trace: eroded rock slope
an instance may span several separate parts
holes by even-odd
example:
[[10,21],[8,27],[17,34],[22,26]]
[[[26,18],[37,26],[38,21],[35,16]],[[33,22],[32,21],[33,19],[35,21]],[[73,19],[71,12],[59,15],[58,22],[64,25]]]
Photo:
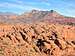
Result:
[[54,24],[45,23],[39,22],[41,23],[31,24],[18,24],[14,25],[2,24],[0,26],[0,56],[75,56],[75,27],[70,26],[66,25]]

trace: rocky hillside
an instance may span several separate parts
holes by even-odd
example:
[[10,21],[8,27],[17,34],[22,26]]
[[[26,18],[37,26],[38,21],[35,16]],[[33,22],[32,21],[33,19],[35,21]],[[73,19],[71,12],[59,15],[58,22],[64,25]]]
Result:
[[30,24],[14,24],[16,25],[12,24],[13,25],[9,24],[0,24],[0,56],[75,56],[75,36],[74,38],[75,34],[75,26],[70,26],[66,25],[54,24],[48,23],[38,22],[40,23]]

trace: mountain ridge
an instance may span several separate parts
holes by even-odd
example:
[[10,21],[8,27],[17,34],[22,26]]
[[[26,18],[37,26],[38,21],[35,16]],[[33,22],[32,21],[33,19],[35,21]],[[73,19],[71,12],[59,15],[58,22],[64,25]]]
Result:
[[[69,17],[62,15],[56,11],[54,10],[46,11],[36,10],[32,10],[32,11],[24,13],[20,15],[13,15],[13,13],[10,14],[9,12],[6,16],[6,14],[2,15],[0,15],[0,22],[7,22],[8,24],[8,22],[12,23],[10,22],[15,23],[22,23],[20,22],[25,23],[31,23],[41,21],[46,21],[54,23],[65,23],[70,22],[75,23],[75,18],[73,17]],[[13,21],[13,19],[14,19],[14,20]]]

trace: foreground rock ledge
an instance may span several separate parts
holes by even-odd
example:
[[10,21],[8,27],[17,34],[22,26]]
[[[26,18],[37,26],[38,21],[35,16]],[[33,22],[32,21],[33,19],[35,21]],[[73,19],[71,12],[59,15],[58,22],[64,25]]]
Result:
[[0,56],[75,56],[75,27],[73,26],[64,25],[56,24],[43,23],[39,22],[41,23],[31,24],[18,24],[14,25],[2,24],[0,26]]

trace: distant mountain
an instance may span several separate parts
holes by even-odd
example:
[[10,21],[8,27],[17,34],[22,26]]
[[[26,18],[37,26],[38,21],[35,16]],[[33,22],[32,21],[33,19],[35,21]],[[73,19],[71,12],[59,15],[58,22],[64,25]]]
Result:
[[7,18],[12,19],[16,18],[17,14],[9,12],[0,12],[0,18],[7,19]]
[[44,11],[32,10],[31,12],[25,13],[17,17],[19,21],[26,22],[33,22],[38,21],[44,18],[45,14],[46,15],[51,11]]
[[65,23],[70,22],[75,23],[75,18],[71,17],[69,17],[62,15],[59,13],[53,10],[47,11],[43,11],[35,10],[31,10],[33,11],[22,13],[24,14],[19,15],[13,14],[15,13],[5,12],[0,12],[0,22],[14,23],[29,23],[41,21],[47,21],[53,23]]
[[0,12],[0,22],[6,23],[11,22],[9,23],[13,22],[14,21],[12,20],[17,18],[17,14],[9,12]]
[[57,12],[53,10],[51,10],[51,12],[47,14],[44,18],[43,20],[42,18],[42,21],[46,21],[54,23],[59,23],[63,24],[64,23],[71,23],[69,22],[75,23],[75,18],[62,15]]
[[[54,10],[48,11],[44,11],[32,10],[31,12],[25,13],[21,15],[22,17],[27,18],[31,18],[35,19],[33,18],[37,19],[38,17],[38,19],[43,18],[46,16],[57,17],[63,16],[61,15],[55,11]],[[35,17],[34,18],[34,16],[35,16]]]
[[48,18],[53,17],[53,18],[56,17],[63,17],[63,15],[62,15],[57,12],[53,10],[51,10],[50,13],[49,12],[46,16],[47,18],[50,17]]
[[31,12],[25,13],[19,16],[21,19],[21,17],[26,19],[30,18],[31,20],[31,18],[35,19],[39,19],[42,18],[50,12],[51,11],[44,11],[32,10]]
[[0,12],[0,15],[4,16],[5,15],[6,16],[17,15],[17,14],[10,12]]
[[[61,22],[62,23],[69,22],[73,22],[74,23],[75,22],[75,18],[64,16],[57,12],[53,10],[47,11],[43,11],[35,10],[30,11],[32,12],[25,13],[19,16],[18,15],[18,20],[19,20],[23,22],[32,22],[41,21],[45,21],[54,22],[52,23],[57,22]],[[63,21],[64,22],[62,22],[62,21]]]

